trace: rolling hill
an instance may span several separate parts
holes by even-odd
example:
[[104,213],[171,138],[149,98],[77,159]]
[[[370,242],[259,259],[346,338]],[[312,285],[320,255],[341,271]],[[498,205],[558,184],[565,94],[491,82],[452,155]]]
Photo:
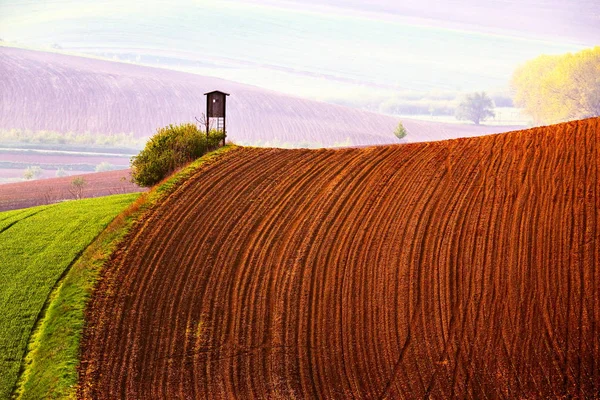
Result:
[[[281,147],[320,147],[385,144],[399,143],[393,132],[398,123],[397,118],[330,104],[308,100],[216,78],[151,67],[0,46],[0,129],[8,130],[12,129],[100,134],[112,134],[133,133],[135,137],[149,137],[160,127],[173,123],[193,121],[205,111],[205,92],[217,89],[233,94],[228,101],[228,124],[229,138],[235,143]],[[507,131],[512,127],[479,127],[404,120],[409,135],[404,141],[429,141]]]
[[351,139],[350,144],[386,144],[399,142],[392,134],[398,119],[385,116],[297,98],[216,78],[130,64],[4,47],[0,47],[0,128],[9,129],[13,128],[65,132],[89,132],[99,134],[133,133],[137,137],[150,137],[158,128],[172,123],[191,122],[205,111],[205,92],[218,89],[232,94],[228,104],[228,128],[231,140],[238,142],[300,145],[304,143],[328,146]]
[[592,398],[600,393],[600,287],[598,279],[600,260],[600,205],[598,169],[600,118],[483,137],[436,142],[337,150],[297,150],[237,148],[202,166],[158,207],[146,214],[109,264],[91,302],[83,344],[79,392],[80,398],[233,398]]

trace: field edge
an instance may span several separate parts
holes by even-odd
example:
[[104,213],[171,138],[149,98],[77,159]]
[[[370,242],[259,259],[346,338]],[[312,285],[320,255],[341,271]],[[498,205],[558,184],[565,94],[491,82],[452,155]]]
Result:
[[[102,277],[104,266],[125,239],[137,221],[142,220],[143,215],[157,206],[179,188],[186,180],[203,166],[216,160],[220,155],[236,148],[236,145],[228,145],[205,155],[172,175],[146,193],[135,193],[117,196],[130,196],[137,199],[113,219],[108,225],[90,244],[73,263],[51,292],[32,333],[22,363],[20,374],[11,397],[19,399],[58,398],[76,398],[80,357],[80,344],[85,324],[85,315],[87,307],[97,283]],[[52,367],[52,372],[47,370]]]

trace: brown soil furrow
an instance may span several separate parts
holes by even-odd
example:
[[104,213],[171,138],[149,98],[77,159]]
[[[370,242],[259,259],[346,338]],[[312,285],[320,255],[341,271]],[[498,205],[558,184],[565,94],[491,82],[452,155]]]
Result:
[[[271,296],[266,277],[270,272],[266,263],[254,262],[258,251],[267,249],[272,244],[267,235],[273,222],[269,221],[267,216],[277,209],[277,203],[284,199],[265,195],[256,198],[249,210],[250,216],[245,223],[246,228],[239,227],[248,233],[236,237],[229,241],[230,246],[218,255],[222,258],[233,258],[240,267],[235,273],[221,281],[220,287],[214,286],[215,290],[221,291],[228,302],[245,304],[239,311],[240,318],[237,322],[228,317],[228,323],[227,335],[231,342],[232,351],[238,351],[243,354],[249,354],[244,360],[248,364],[251,357],[263,358],[256,351],[245,353],[246,349],[263,349],[262,352],[268,351],[266,342],[271,334],[269,330],[271,318],[271,313],[267,310],[268,300]],[[255,299],[255,287],[260,287],[262,282],[266,287],[261,295],[262,299]],[[256,331],[248,331],[245,324],[240,321],[256,321]],[[241,390],[240,386],[248,385],[245,390],[250,391],[254,389],[250,383],[237,381],[232,382]],[[265,367],[264,361],[255,363],[253,367],[255,372],[260,364]],[[243,340],[231,341],[232,336],[238,336]],[[248,270],[247,265],[256,265],[257,269]],[[265,247],[255,246],[255,242],[264,243]],[[248,375],[252,379],[257,379],[258,374]],[[303,161],[294,166],[298,167],[307,161]],[[282,173],[277,180],[284,180]],[[261,316],[252,315],[253,311]],[[251,216],[259,216],[263,216],[257,219]],[[262,307],[253,305],[262,303]],[[270,185],[277,185],[275,181]],[[285,178],[291,179],[288,174]],[[306,154],[311,158],[312,154]]]
[[[308,260],[315,259],[314,264],[336,266],[336,268],[315,268],[315,274],[311,283],[313,296],[320,300],[321,308],[317,308],[318,301],[315,301],[316,315],[312,317],[313,322],[327,320],[328,323],[320,324],[321,328],[333,334],[338,326],[333,320],[327,318],[327,314],[338,308],[337,302],[344,302],[344,297],[340,298],[335,289],[340,286],[339,262],[332,262],[334,256],[345,249],[350,236],[347,230],[348,221],[354,221],[358,224],[360,205],[367,206],[369,201],[363,200],[372,196],[376,192],[370,189],[378,183],[370,180],[381,178],[374,170],[381,170],[382,164],[390,156],[390,151],[374,149],[374,154],[364,158],[357,164],[355,173],[350,173],[352,180],[343,182],[350,188],[354,188],[355,193],[346,193],[342,191],[337,198],[332,198],[331,211],[327,211],[327,217],[332,220],[325,219],[319,228],[319,245],[313,247],[309,253]],[[327,398],[350,392],[350,388],[341,385],[342,381],[353,382],[366,393],[370,391],[367,386],[378,381],[378,377],[372,376],[376,369],[372,369],[363,377],[356,375],[354,377],[341,374],[345,368],[345,364],[354,365],[352,358],[339,356],[344,352],[344,348],[338,340],[339,336],[331,334],[325,335],[318,333],[318,325],[315,329],[315,345],[309,347],[309,358],[311,353],[310,349],[314,347],[318,353],[320,348],[329,348],[338,350],[332,355],[332,362],[336,363],[338,367],[323,371],[318,371],[320,380],[337,382],[340,386],[331,388],[332,393],[324,393]],[[356,349],[349,348],[346,355],[358,354]],[[370,311],[366,310],[361,316],[364,321],[370,315]],[[353,272],[358,276],[362,275],[366,272],[364,268]],[[318,339],[323,338],[325,343],[319,344]],[[364,166],[368,159],[369,167]],[[357,289],[362,291],[362,284]],[[311,364],[318,364],[314,360]],[[358,359],[363,359],[359,354]]]
[[338,150],[295,150],[239,148],[206,165],[134,227],[123,248],[113,257],[94,295],[83,340],[80,398],[366,398],[599,398],[600,373],[597,369],[600,354],[598,265],[600,265],[598,175],[600,119],[587,120],[493,136],[443,142]]
[[[220,218],[224,217],[218,213],[227,208],[228,204],[235,204],[237,199],[246,197],[259,188],[262,183],[260,171],[268,173],[280,166],[280,162],[275,162],[277,157],[270,157],[270,166],[264,165],[261,157],[255,157],[246,167],[256,172],[256,178],[249,177],[247,181],[236,188],[229,188],[219,195],[219,199],[226,197],[230,189],[234,189],[229,193],[235,193],[219,204],[215,202],[199,202],[195,207],[184,211],[187,216],[185,224],[178,224],[178,229],[189,229],[190,224],[194,226],[198,225],[206,214],[212,214]],[[181,236],[185,239],[175,244],[172,256],[178,260],[178,264],[189,267],[183,269],[176,274],[171,274],[162,286],[166,289],[161,295],[162,299],[157,302],[163,305],[161,312],[164,316],[157,315],[155,320],[158,325],[165,317],[170,315],[174,307],[184,315],[185,308],[172,304],[181,299],[180,292],[173,293],[170,288],[180,288],[185,284],[193,283],[193,277],[188,277],[190,268],[194,265],[193,260],[196,244],[201,243],[201,239],[207,236],[198,232],[193,233]],[[160,354],[165,363],[170,363],[163,366],[157,365],[157,368],[165,374],[170,374],[170,368],[175,361],[171,355],[181,353],[181,350],[167,349],[166,354],[161,354],[160,342],[154,337],[154,349],[156,345],[156,354]],[[186,195],[186,203],[195,202],[198,197],[195,191],[188,191]],[[169,335],[173,327],[177,328],[177,323],[170,322],[160,329]],[[211,245],[215,248],[221,240],[217,235]],[[173,344],[185,342],[185,338],[181,337]],[[241,214],[239,218],[244,218]]]
[[[166,334],[185,331],[191,321],[187,320],[187,303],[181,304],[182,300],[191,297],[181,295],[187,291],[187,287],[195,281],[196,273],[190,275],[196,253],[195,244],[201,243],[201,239],[207,237],[197,232],[185,235],[183,240],[174,245],[174,256],[183,268],[176,274],[169,275],[169,280],[163,285],[167,288],[162,295],[162,299],[159,304],[163,303],[164,307],[160,310],[165,316],[156,316],[157,324],[173,314],[177,316],[176,320],[168,324],[164,324],[161,329]],[[155,337],[153,347],[157,349],[155,353],[160,354],[162,350],[166,350],[166,354],[160,357],[167,365],[162,366],[158,363],[157,367],[167,376],[174,367],[177,354],[185,353],[184,349],[180,349],[181,343],[185,343],[191,337],[181,337],[176,341],[172,342],[169,349],[161,349],[160,341]],[[204,204],[199,200],[197,205],[185,212],[188,216],[185,223],[196,227],[208,213],[217,214],[222,208],[213,204]],[[232,192],[236,194],[223,201],[223,206],[227,207],[228,201],[234,202],[238,197],[247,195],[256,189],[261,180],[250,179],[247,185],[241,186]],[[195,202],[198,197],[194,191],[189,191],[187,202]],[[253,164],[248,164],[247,168],[257,169],[257,164],[261,160],[253,160]],[[197,327],[192,326],[190,334],[197,332]],[[168,290],[171,286],[179,289],[175,292]],[[187,229],[183,223],[177,226],[181,229]],[[196,324],[201,321],[192,321]]]

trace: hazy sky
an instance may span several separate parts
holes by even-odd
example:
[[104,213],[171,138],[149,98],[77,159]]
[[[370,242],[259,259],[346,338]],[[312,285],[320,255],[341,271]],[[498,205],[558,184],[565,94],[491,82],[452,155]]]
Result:
[[42,1],[0,0],[0,39],[26,46],[45,47],[58,46],[64,50],[120,58],[148,64],[159,64],[225,78],[318,99],[415,92],[451,92],[480,90],[505,91],[514,67],[539,54],[558,54],[600,44],[600,1],[537,0],[533,1],[419,0],[400,1],[382,0],[314,0],[194,1],[168,0],[123,1],[67,0]]

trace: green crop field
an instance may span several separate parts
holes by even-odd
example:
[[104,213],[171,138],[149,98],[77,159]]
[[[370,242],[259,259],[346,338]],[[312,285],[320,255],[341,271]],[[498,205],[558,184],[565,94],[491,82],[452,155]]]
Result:
[[9,398],[15,389],[32,334],[44,312],[51,294],[78,257],[115,217],[137,198],[139,194],[128,194],[69,202],[0,213],[0,399]]

